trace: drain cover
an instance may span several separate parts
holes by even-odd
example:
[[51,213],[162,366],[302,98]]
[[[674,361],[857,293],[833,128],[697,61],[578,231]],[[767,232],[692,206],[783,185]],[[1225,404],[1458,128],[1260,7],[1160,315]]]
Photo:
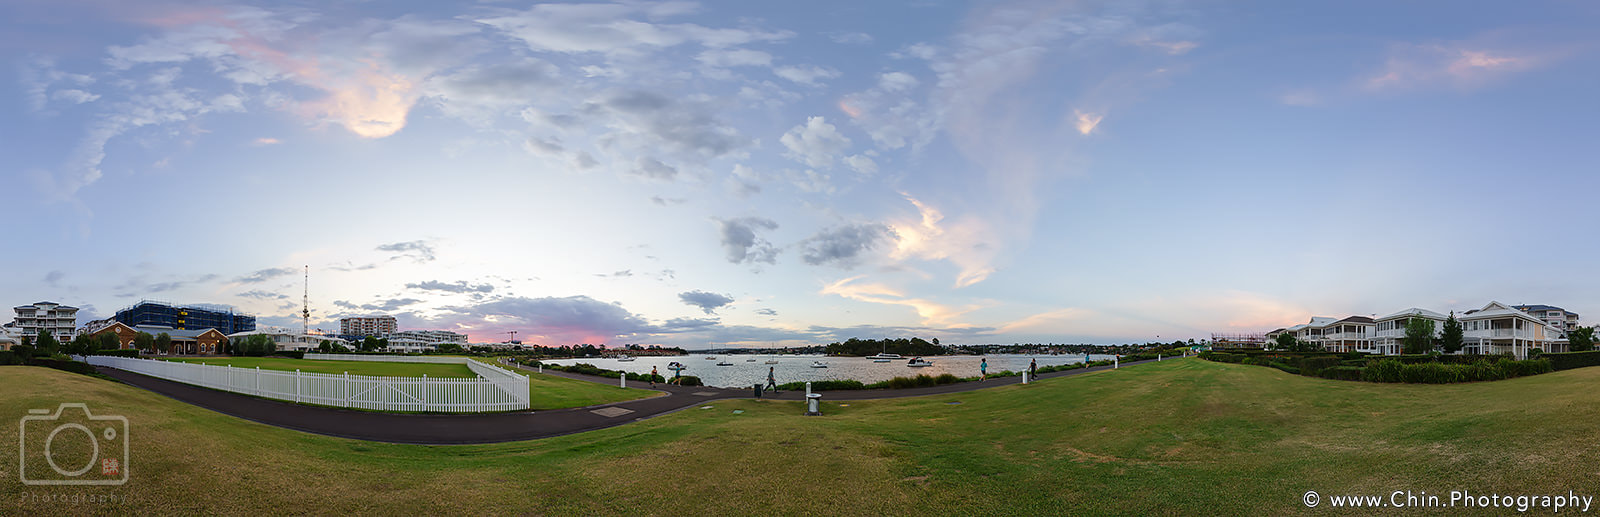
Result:
[[592,413],[607,417],[616,417],[631,413],[634,411],[619,407],[607,407],[591,411]]

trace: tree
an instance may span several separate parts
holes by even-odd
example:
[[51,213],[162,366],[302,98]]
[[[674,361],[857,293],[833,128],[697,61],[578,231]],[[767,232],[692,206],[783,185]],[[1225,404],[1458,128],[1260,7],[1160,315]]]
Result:
[[1285,332],[1277,335],[1274,339],[1274,350],[1291,351],[1299,348],[1299,341],[1293,334]]
[[93,351],[95,344],[93,340],[86,334],[77,334],[64,348],[66,353],[70,355],[86,355]]
[[1434,335],[1435,325],[1433,321],[1425,318],[1411,318],[1405,328],[1405,336],[1403,340],[1403,347],[1406,354],[1424,354],[1434,349]]
[[39,337],[35,345],[38,354],[46,356],[54,355],[59,352],[60,344],[49,330],[41,330]]
[[1590,351],[1594,349],[1595,339],[1594,337],[1595,327],[1592,326],[1588,327],[1579,327],[1575,328],[1569,332],[1568,339],[1570,346],[1570,350],[1574,352],[1586,351]]
[[359,346],[359,351],[368,352],[376,350],[379,346],[379,342],[377,338],[373,336],[366,336]]
[[324,339],[320,341],[318,349],[321,353],[332,353],[332,341]]
[[1447,320],[1444,323],[1441,334],[1440,345],[1444,352],[1453,354],[1459,351],[1464,347],[1463,326],[1460,321],[1456,319],[1452,310]]
[[173,348],[173,341],[169,333],[162,332],[153,337],[153,345],[156,349],[164,351],[169,355],[174,353]]
[[115,332],[106,332],[97,336],[98,342],[97,350],[114,350],[121,349],[122,345],[118,336]]
[[937,338],[933,338],[931,341],[932,344],[937,346],[940,345],[940,340]]
[[156,352],[154,341],[154,336],[146,332],[139,332],[135,337],[133,342],[136,349],[144,351],[152,354]]
[[464,350],[458,343],[449,342],[438,345],[437,351],[441,353],[462,353]]

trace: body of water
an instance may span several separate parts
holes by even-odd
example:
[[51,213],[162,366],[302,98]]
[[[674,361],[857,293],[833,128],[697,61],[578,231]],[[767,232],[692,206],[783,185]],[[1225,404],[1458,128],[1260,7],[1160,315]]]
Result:
[[[962,377],[978,376],[981,359],[987,358],[991,374],[1006,370],[1024,371],[1031,360],[1037,359],[1039,367],[1085,362],[1085,355],[1044,355],[928,356],[923,358],[933,364],[928,367],[907,367],[908,358],[885,363],[876,363],[867,358],[811,355],[726,355],[712,356],[693,354],[688,356],[639,357],[633,361],[599,358],[544,360],[548,364],[569,365],[587,363],[602,369],[648,374],[654,366],[660,375],[670,379],[674,373],[666,368],[673,361],[683,363],[687,368],[682,375],[699,377],[705,385],[720,387],[745,387],[766,382],[769,367],[774,369],[777,383],[831,380],[856,380],[868,384],[898,377],[908,377],[920,374],[935,376],[947,373]],[[1112,355],[1091,355],[1093,361],[1113,359]],[[812,368],[812,363],[818,361],[827,364],[828,368]],[[733,366],[715,366],[720,362],[730,362]],[[778,364],[764,364],[775,360]]]

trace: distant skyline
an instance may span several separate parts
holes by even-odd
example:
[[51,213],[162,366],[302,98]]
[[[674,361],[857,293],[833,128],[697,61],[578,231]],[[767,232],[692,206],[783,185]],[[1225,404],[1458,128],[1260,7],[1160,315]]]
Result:
[[298,329],[303,267],[309,265],[312,327],[336,332],[340,316],[396,315],[401,328],[463,331],[475,342],[518,340],[543,344],[663,344],[690,348],[815,344],[845,339],[919,336],[951,343],[1127,343],[1270,330],[1321,316],[1383,315],[1411,307],[1460,312],[1491,302],[1553,305],[1600,319],[1592,270],[1600,177],[1595,168],[1600,3],[1535,2],[1467,6],[1453,2],[1294,4],[1271,2],[979,2],[325,3],[25,1],[0,4],[0,53],[10,65],[0,83],[4,202],[10,215],[0,288],[11,307],[46,300],[82,307],[81,323],[145,299],[233,305],[268,324]]

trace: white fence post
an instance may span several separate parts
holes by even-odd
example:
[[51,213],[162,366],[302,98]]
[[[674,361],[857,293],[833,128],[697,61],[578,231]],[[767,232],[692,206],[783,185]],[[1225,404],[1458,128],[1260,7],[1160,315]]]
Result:
[[300,384],[300,377],[301,373],[299,369],[295,369],[295,397],[294,401],[298,403],[302,400],[300,400],[301,391]]
[[422,410],[427,412],[428,388],[428,378],[426,374],[422,374],[422,379],[421,390],[419,398],[422,400]]

